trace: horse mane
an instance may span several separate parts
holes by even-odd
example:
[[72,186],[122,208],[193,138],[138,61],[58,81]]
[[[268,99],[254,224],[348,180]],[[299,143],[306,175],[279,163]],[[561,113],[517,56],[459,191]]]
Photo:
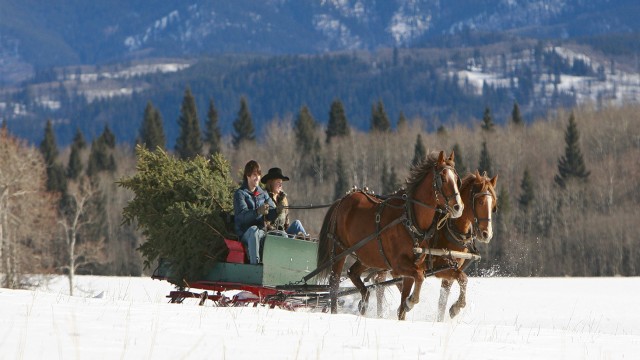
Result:
[[[411,166],[409,174],[405,182],[408,196],[412,196],[413,195],[429,171],[437,165],[439,154],[440,153],[436,151],[432,151],[418,163]],[[451,167],[455,167],[455,163],[447,158],[445,158],[445,163]]]

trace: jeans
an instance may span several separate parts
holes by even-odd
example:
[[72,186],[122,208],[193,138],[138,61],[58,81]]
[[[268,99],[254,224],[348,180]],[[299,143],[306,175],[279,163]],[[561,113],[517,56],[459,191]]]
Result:
[[242,243],[247,246],[250,264],[256,264],[260,263],[260,259],[261,247],[263,243],[264,239],[266,235],[265,231],[261,230],[256,226],[252,226],[244,232],[241,238]]
[[302,233],[306,236],[307,234],[300,221],[299,220],[295,220],[289,227],[286,232],[291,235],[296,235],[301,232]]

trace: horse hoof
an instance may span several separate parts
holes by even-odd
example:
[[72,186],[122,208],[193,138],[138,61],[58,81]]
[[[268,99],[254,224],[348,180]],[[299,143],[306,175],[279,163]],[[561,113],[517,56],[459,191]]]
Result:
[[451,307],[449,311],[449,314],[452,319],[459,314],[460,310],[461,309],[457,308]]
[[368,303],[361,300],[360,300],[358,304],[358,308],[359,312],[361,315],[365,315],[366,314],[367,306],[368,308]]
[[404,307],[407,312],[413,309],[414,303],[407,299],[405,302]]

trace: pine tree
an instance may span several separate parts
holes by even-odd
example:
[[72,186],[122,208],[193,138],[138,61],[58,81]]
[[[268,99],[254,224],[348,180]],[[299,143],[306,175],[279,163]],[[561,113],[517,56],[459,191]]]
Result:
[[233,144],[235,149],[238,149],[243,141],[255,141],[255,129],[253,123],[251,114],[249,110],[247,100],[243,95],[240,102],[240,108],[236,119],[233,124],[235,132],[233,135]]
[[83,166],[81,158],[81,153],[84,148],[86,148],[86,142],[82,133],[80,129],[77,127],[71,146],[71,150],[66,173],[68,178],[74,180],[78,179],[83,170]]
[[294,124],[294,129],[296,137],[296,142],[298,149],[304,153],[311,153],[317,138],[316,135],[317,124],[311,113],[305,104],[300,110],[298,115]]
[[57,161],[58,151],[54,132],[51,120],[48,120],[46,124],[44,137],[40,145],[40,151],[42,154],[46,165],[47,179],[47,191],[65,194],[67,190],[67,184],[64,169]]
[[508,259],[504,258],[508,255],[507,246],[508,236],[510,231],[509,227],[510,223],[509,219],[511,210],[511,202],[509,192],[505,186],[500,186],[497,196],[498,207],[498,212],[494,215],[495,223],[493,228],[494,230],[494,238],[496,242],[496,247],[492,246],[492,258],[498,263],[505,263]]
[[407,126],[407,120],[403,111],[400,111],[400,112],[396,127],[397,130],[401,130],[403,127]]
[[426,150],[422,140],[422,139],[420,132],[417,136],[415,145],[414,146],[414,156],[411,163],[413,167],[414,166],[420,163],[426,156]]
[[202,153],[203,144],[202,143],[200,127],[200,122],[197,114],[197,110],[195,100],[191,92],[190,88],[186,88],[181,108],[180,115],[178,122],[180,133],[175,146],[177,156],[181,159],[190,159]]
[[511,119],[512,119],[512,123],[519,126],[523,124],[523,121],[518,104],[517,102],[514,102]]
[[374,131],[381,132],[389,132],[391,127],[390,122],[386,113],[384,107],[382,100],[378,100],[377,104],[372,105],[371,118],[371,131],[376,132]]
[[108,125],[105,125],[105,127],[101,136],[105,145],[110,149],[114,149],[116,143],[115,136],[111,130],[110,129]]
[[40,151],[43,155],[47,168],[54,164],[56,159],[58,155],[58,151],[55,136],[52,125],[52,121],[49,119],[46,124],[45,129],[44,137],[40,145]]
[[139,131],[139,135],[137,142],[148,149],[153,150],[159,147],[164,150],[166,146],[166,141],[164,131],[162,117],[158,109],[154,107],[151,101],[148,102],[145,108],[143,122]]
[[573,179],[584,182],[586,182],[590,174],[586,169],[579,145],[579,133],[573,112],[569,118],[569,123],[565,132],[565,155],[558,159],[558,173],[554,179],[555,181],[560,187],[565,188],[567,182]]
[[388,194],[392,193],[398,189],[398,180],[396,172],[394,167],[391,167],[391,169],[388,169],[387,162],[384,160],[383,165],[381,179],[382,190],[382,194]]
[[521,210],[526,212],[529,208],[534,199],[534,190],[533,181],[528,170],[529,169],[525,169],[523,175],[522,181],[520,186],[521,192],[518,202]]
[[483,116],[481,128],[486,131],[493,131],[494,129],[494,124],[492,118],[491,111],[489,107],[486,107]]
[[338,155],[338,158],[336,162],[336,181],[334,189],[334,198],[338,199],[343,197],[349,189],[349,183],[346,169],[341,155]]
[[487,176],[491,176],[493,172],[492,167],[492,163],[487,147],[486,141],[483,141],[480,156],[478,169],[480,173],[486,172]]
[[392,166],[390,170],[388,175],[387,182],[388,187],[387,189],[387,193],[391,193],[395,191],[400,187],[398,177],[394,166]]
[[223,261],[226,254],[225,237],[229,236],[225,224],[225,214],[233,210],[233,192],[237,185],[231,176],[229,163],[220,153],[213,155],[209,160],[200,155],[188,160],[180,160],[159,149],[152,152],[138,145],[136,149],[138,160],[136,175],[118,181],[118,185],[131,191],[136,195],[127,204],[123,211],[123,222],[128,225],[135,223],[145,237],[145,241],[139,248],[146,267],[152,266],[160,258],[170,258],[173,277],[169,280],[176,284],[183,284],[185,280],[197,279],[217,261]]
[[113,153],[114,148],[110,145],[115,143],[115,138],[109,129],[106,126],[103,132],[96,140],[92,141],[89,157],[87,168],[87,175],[91,177],[98,174],[100,172],[104,171],[112,173],[116,171],[116,165]]
[[350,135],[350,131],[342,102],[339,100],[334,100],[331,105],[329,114],[329,118],[326,130],[326,144],[330,143],[331,139],[335,137],[342,137]]
[[462,152],[458,143],[455,143],[452,149],[455,155],[455,167],[458,173],[462,175],[466,173],[468,169],[464,161],[462,154]]
[[207,116],[206,126],[205,131],[205,142],[209,147],[209,154],[213,155],[221,152],[222,138],[221,131],[219,126],[218,115],[213,99],[211,99],[209,105]]

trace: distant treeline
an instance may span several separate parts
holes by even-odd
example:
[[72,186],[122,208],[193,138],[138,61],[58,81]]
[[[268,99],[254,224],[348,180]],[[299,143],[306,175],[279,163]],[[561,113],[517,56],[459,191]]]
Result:
[[[31,105],[31,117],[23,121],[10,122],[9,127],[13,132],[35,143],[44,118],[62,119],[54,122],[54,129],[61,145],[69,144],[77,127],[90,138],[97,137],[107,123],[120,141],[132,143],[141,121],[145,104],[151,100],[162,114],[170,146],[175,139],[180,102],[185,88],[189,87],[194,95],[199,113],[204,114],[211,98],[217,105],[222,133],[229,134],[242,96],[246,97],[259,132],[270,120],[289,117],[305,104],[320,123],[326,124],[330,105],[336,99],[342,101],[350,125],[357,129],[368,130],[371,107],[379,101],[383,102],[394,127],[401,112],[409,119],[420,117],[426,130],[432,131],[444,124],[467,124],[481,117],[485,107],[490,107],[498,124],[507,121],[514,101],[519,103],[525,122],[544,115],[550,108],[574,106],[576,100],[571,94],[558,93],[546,101],[537,98],[533,88],[541,76],[548,74],[592,75],[594,71],[578,60],[570,63],[552,51],[545,50],[542,43],[522,43],[504,51],[520,51],[528,46],[535,52],[534,62],[522,64],[512,69],[505,68],[504,77],[511,79],[509,86],[496,88],[485,84],[480,95],[467,83],[458,79],[457,70],[466,68],[469,58],[477,64],[484,64],[486,58],[497,55],[489,50],[471,49],[384,49],[374,53],[352,53],[337,55],[259,57],[255,56],[223,56],[200,60],[187,70],[169,74],[157,74],[131,79],[131,86],[142,85],[146,90],[134,93],[131,97],[116,97],[87,103],[85,99],[63,87],[50,90],[62,105],[55,111],[34,105],[35,101],[28,88],[14,96],[15,101]],[[51,76],[41,72],[43,79]]]

